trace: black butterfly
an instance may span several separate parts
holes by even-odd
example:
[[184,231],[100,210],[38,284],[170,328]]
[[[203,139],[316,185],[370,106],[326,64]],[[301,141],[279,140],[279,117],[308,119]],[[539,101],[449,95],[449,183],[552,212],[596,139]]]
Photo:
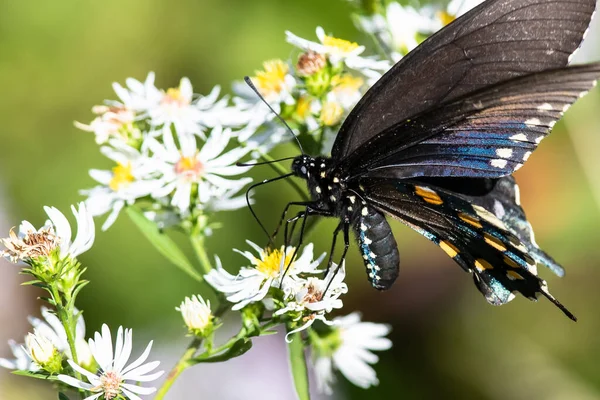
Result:
[[399,252],[385,214],[390,214],[437,244],[466,271],[472,273],[476,285],[490,304],[500,305],[512,300],[516,291],[534,301],[540,292],[572,319],[576,318],[549,293],[546,282],[537,276],[536,264],[541,263],[562,277],[563,269],[535,243],[532,230],[519,203],[518,188],[510,174],[519,169],[567,108],[592,87],[600,76],[600,64],[566,67],[583,38],[595,8],[595,0],[488,0],[439,31],[402,59],[369,90],[347,118],[336,138],[330,158],[302,155],[294,159],[291,173],[306,180],[313,200],[302,204],[307,208],[298,216],[321,215],[341,218],[333,239],[342,231],[345,243],[342,260],[349,246],[349,230],[354,228],[371,284],[378,289],[389,289],[399,274]]

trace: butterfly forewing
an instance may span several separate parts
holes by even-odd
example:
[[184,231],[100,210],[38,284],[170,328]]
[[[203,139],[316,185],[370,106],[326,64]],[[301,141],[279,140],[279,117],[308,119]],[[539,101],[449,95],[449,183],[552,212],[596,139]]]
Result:
[[388,128],[444,102],[449,102],[463,95],[508,79],[544,70],[566,66],[570,56],[578,47],[587,29],[596,4],[596,0],[575,0],[567,1],[545,0],[488,0],[464,15],[431,37],[402,59],[367,92],[345,121],[336,139],[332,152],[333,160],[340,160],[358,148],[368,140]]
[[521,167],[569,106],[589,90],[600,76],[600,63],[547,71],[510,80],[465,96],[386,130],[364,144],[340,164],[342,169],[347,170],[350,179],[361,176],[397,178],[410,178],[422,176],[437,177],[483,177],[496,178],[510,174]]

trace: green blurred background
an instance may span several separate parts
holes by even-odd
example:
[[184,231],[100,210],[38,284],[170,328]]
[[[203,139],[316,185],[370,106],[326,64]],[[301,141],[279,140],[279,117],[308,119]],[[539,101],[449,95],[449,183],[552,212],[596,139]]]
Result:
[[[573,107],[518,175],[524,207],[537,233],[538,242],[568,269],[562,280],[541,269],[554,294],[581,319],[573,324],[546,300],[536,304],[520,297],[500,309],[488,305],[465,274],[434,245],[398,223],[394,225],[402,256],[401,277],[392,290],[382,294],[370,288],[355,247],[348,263],[350,292],[345,299],[344,312],[359,310],[367,320],[393,324],[393,350],[382,353],[377,369],[381,384],[365,392],[341,381],[338,398],[365,398],[431,399],[440,397],[470,399],[600,399],[600,298],[599,283],[600,175],[600,93],[596,90]],[[114,96],[110,84],[130,76],[142,80],[151,69],[157,73],[157,87],[175,87],[182,76],[189,76],[197,93],[206,93],[217,83],[230,93],[230,83],[257,70],[265,59],[289,57],[293,49],[284,40],[285,29],[311,39],[318,24],[337,36],[367,43],[350,21],[351,5],[343,0],[276,1],[128,0],[59,0],[53,1],[0,1],[0,139],[3,150],[0,159],[1,222],[6,230],[25,218],[38,225],[44,222],[43,204],[65,209],[82,198],[77,191],[93,185],[88,168],[109,168],[112,164],[100,155],[92,135],[75,129],[72,121],[91,121],[90,107]],[[166,370],[185,345],[183,322],[173,308],[187,295],[207,292],[166,262],[140,236],[124,214],[108,232],[97,232],[95,247],[81,257],[91,283],[81,295],[79,307],[84,310],[89,334],[105,323],[134,328],[137,346],[153,337],[159,354],[168,354],[163,365]],[[17,267],[3,263],[0,286],[3,312],[0,339],[21,339],[28,329],[25,317],[40,311],[35,289],[18,287]],[[226,227],[209,240],[209,250],[220,257],[232,271],[244,262],[231,248],[243,248],[245,238],[262,243],[263,237],[246,209],[218,216]],[[182,387],[169,398],[222,398],[217,395],[204,396],[209,387],[237,382],[247,356],[275,365],[285,365],[285,352],[269,353],[266,345],[239,359],[236,370],[219,365],[219,381],[183,379]],[[55,394],[35,382],[0,371],[0,399],[55,399]],[[265,223],[274,226],[280,208],[294,196],[286,184],[277,184],[256,193],[257,208]],[[285,387],[277,398],[294,398],[284,370],[254,379],[255,391],[268,398],[276,380]],[[320,252],[328,250],[333,221],[321,221],[311,237]],[[595,60],[600,49],[592,42],[578,57]],[[270,169],[254,169],[257,180],[270,176]],[[212,366],[200,366],[195,376],[208,375]],[[2,345],[0,356],[9,356],[8,346]],[[243,393],[223,398],[254,398]]]

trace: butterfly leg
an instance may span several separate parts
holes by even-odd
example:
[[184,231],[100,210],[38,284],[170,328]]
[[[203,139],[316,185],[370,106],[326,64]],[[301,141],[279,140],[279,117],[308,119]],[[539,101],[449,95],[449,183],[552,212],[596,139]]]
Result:
[[[349,235],[350,225],[350,221],[348,218],[344,218],[343,222],[337,227],[343,226],[344,242],[344,248],[342,254],[333,274],[329,280],[325,289],[323,293],[326,293],[333,280],[339,271],[342,267],[350,244]],[[325,274],[325,278],[327,278],[331,264],[328,264],[327,269]],[[334,238],[334,245],[335,243],[335,236]],[[330,262],[331,260],[331,253],[330,255]],[[333,254],[333,247],[332,252]]]
[[[290,207],[295,206],[307,206],[313,203],[311,202],[289,202],[285,207],[283,211],[279,221],[272,235],[271,236],[273,240],[277,235],[283,223],[290,208]],[[292,231],[293,233],[293,229],[292,227]]]

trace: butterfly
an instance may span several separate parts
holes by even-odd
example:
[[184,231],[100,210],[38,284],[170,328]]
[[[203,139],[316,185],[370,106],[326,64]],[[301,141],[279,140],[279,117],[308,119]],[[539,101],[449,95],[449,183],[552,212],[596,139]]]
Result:
[[489,303],[499,305],[509,302],[518,293],[534,301],[542,294],[572,319],[577,319],[549,293],[546,281],[538,276],[537,265],[542,264],[561,277],[565,270],[536,245],[532,229],[519,202],[519,189],[511,174],[522,166],[570,105],[592,88],[600,75],[600,64],[566,66],[582,41],[595,8],[595,0],[487,0],[430,37],[402,59],[368,90],[346,119],[336,137],[330,157],[297,156],[292,163],[291,174],[306,180],[312,200],[301,204],[305,207],[295,220],[313,215],[336,217],[340,221],[334,232],[333,249],[340,233],[344,241],[343,260],[350,244],[350,231],[354,231],[370,282],[376,289],[387,290],[398,277],[400,260],[397,244],[385,215],[396,218],[433,242],[473,277],[474,282]]

